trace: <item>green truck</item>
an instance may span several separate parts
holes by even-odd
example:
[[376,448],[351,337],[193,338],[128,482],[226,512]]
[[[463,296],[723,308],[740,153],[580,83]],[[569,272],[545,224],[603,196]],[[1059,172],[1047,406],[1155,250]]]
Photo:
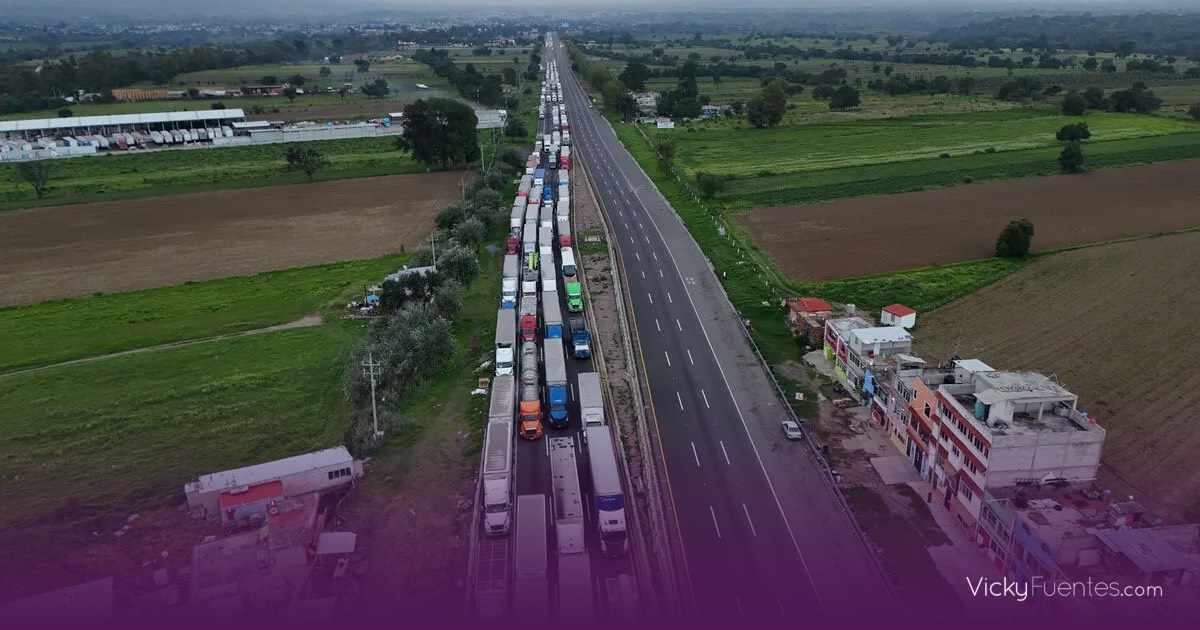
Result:
[[583,306],[581,287],[580,283],[576,282],[566,283],[567,308],[569,312],[575,313],[582,312]]

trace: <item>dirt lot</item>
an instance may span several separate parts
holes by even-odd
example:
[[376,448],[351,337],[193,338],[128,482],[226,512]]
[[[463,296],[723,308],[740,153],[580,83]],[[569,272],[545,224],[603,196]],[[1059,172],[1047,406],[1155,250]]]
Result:
[[261,114],[247,113],[246,120],[251,121],[307,121],[371,119],[387,117],[389,113],[401,111],[405,103],[393,101],[355,101],[333,104],[286,107],[278,107],[279,112],[274,112],[269,109]]
[[1100,479],[1117,494],[1133,495],[1149,509],[1169,518],[1200,500],[1200,471],[1194,456],[1200,448],[1200,427],[1195,422],[1200,396],[1194,362],[1200,348],[1195,315],[1200,305],[1200,234],[1192,233],[1089,248],[1042,259],[998,283],[922,317],[915,335],[918,354],[930,361],[943,360],[952,354],[979,358],[998,369],[1028,369],[1056,375],[1065,386],[1080,397],[1079,408],[1098,418],[1107,433]]
[[1200,162],[1195,160],[1099,171],[1083,174],[964,186],[923,192],[850,199],[827,203],[774,208],[739,214],[739,221],[789,278],[801,282],[860,276],[883,272],[924,267],[992,256],[997,235],[1009,220],[1026,218],[1035,224],[1034,251],[1155,233],[1200,225],[1195,203],[1200,196]]
[[306,265],[377,256],[415,246],[431,231],[437,213],[460,196],[461,172],[402,175],[258,188],[0,212],[0,307],[84,295],[134,290]]

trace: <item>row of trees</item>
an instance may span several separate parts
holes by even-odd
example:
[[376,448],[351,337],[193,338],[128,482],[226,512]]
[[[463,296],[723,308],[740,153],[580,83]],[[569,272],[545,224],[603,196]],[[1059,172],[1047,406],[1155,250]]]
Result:
[[[405,412],[407,405],[458,354],[459,346],[454,337],[454,320],[463,307],[467,289],[479,276],[478,252],[489,236],[504,221],[501,189],[524,162],[524,155],[513,154],[498,162],[498,168],[482,172],[466,186],[464,201],[449,207],[439,214],[431,242],[436,243],[437,257],[435,262],[431,248],[413,253],[409,266],[436,266],[431,273],[411,273],[383,283],[378,307],[383,316],[374,320],[349,357],[343,377],[345,396],[352,409],[351,422],[346,432],[345,441],[357,456],[376,451],[386,435],[398,433],[410,427],[413,421]],[[374,434],[370,377],[361,366],[370,359],[378,365],[375,387],[378,425],[382,435]],[[473,339],[469,353],[477,350],[478,339]],[[455,152],[465,153],[470,149],[462,148]]]
[[1143,82],[1137,82],[1129,90],[1117,90],[1108,95],[1101,87],[1089,87],[1082,92],[1071,91],[1063,99],[1062,112],[1067,115],[1081,116],[1089,110],[1098,110],[1125,113],[1138,113],[1147,114],[1158,110],[1162,104],[1162,99],[1154,94]]
[[492,107],[500,106],[504,104],[503,81],[502,75],[486,75],[479,72],[473,64],[468,63],[460,69],[450,57],[448,51],[431,48],[413,53],[413,59],[430,66],[435,74],[453,84],[462,97]]

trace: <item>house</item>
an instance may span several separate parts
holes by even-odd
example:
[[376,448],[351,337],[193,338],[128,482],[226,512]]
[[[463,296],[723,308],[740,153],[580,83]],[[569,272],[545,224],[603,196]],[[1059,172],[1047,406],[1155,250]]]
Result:
[[344,446],[332,448],[247,467],[202,476],[184,487],[189,509],[194,514],[229,524],[258,522],[284,499],[318,491],[341,489],[363,475],[362,462],[353,458]]
[[782,304],[787,310],[786,322],[795,335],[806,338],[810,347],[819,347],[822,343],[824,332],[824,322],[832,313],[832,309],[826,301],[813,297],[801,297],[783,300]]
[[898,303],[884,307],[882,311],[880,321],[886,326],[898,326],[907,329],[911,328],[915,325],[916,317],[916,310]]
[[656,92],[645,92],[641,93],[635,92],[631,94],[640,112],[648,114],[652,114],[656,111],[657,103],[660,93]]

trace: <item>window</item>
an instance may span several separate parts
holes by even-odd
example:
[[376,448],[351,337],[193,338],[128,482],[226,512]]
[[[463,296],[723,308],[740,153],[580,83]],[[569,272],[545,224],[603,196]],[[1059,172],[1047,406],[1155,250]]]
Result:
[[923,408],[924,416],[927,418],[929,418],[931,414],[931,406],[927,403],[925,403]]
[[352,475],[352,468],[344,468],[338,470],[330,471],[328,474],[328,479],[331,480],[337,479],[343,477],[347,477]]
[[973,494],[969,487],[965,483],[961,483],[959,487],[960,494],[969,501],[973,498]]
[[952,452],[955,457],[959,457],[962,455],[956,445],[952,445],[951,448]]

